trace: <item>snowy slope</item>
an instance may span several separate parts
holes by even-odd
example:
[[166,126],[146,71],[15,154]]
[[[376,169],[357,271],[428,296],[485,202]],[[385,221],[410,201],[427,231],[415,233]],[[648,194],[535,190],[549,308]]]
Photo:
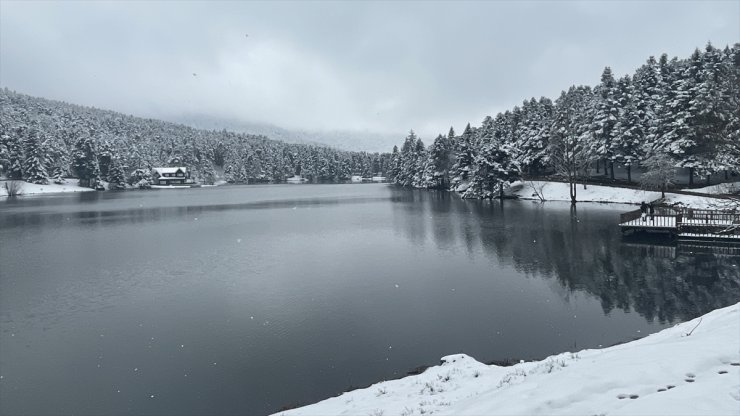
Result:
[[[21,195],[28,195],[52,193],[73,192],[79,192],[94,191],[93,189],[79,186],[77,179],[64,179],[62,184],[55,184],[51,182],[46,185],[40,185],[26,182],[22,182],[22,186]],[[0,197],[8,196],[4,185],[6,181],[0,181]]]
[[[660,192],[638,190],[625,188],[591,185],[587,185],[587,189],[583,189],[583,185],[578,185],[577,202],[605,202],[618,203],[639,204],[643,201],[648,202],[662,198]],[[533,186],[539,190],[541,186],[541,193],[547,201],[570,201],[569,187],[568,183],[537,181],[529,181],[523,182],[519,181],[512,184],[509,193],[517,196],[521,199],[539,200],[532,187]],[[699,196],[683,195],[666,192],[666,204],[672,204],[679,203],[687,207],[698,208],[716,208],[717,200],[710,196],[704,197]]]
[[441,365],[430,368],[420,375],[380,383],[308,406],[279,413],[286,416],[311,415],[419,415],[426,414],[449,415],[727,415],[740,415],[740,304],[716,310],[689,322],[683,323],[636,341],[608,348],[560,354],[538,362],[523,363],[510,367],[487,366],[462,353],[444,357]]
[[725,183],[714,185],[709,186],[701,188],[687,189],[683,190],[687,191],[710,194],[731,194],[735,193],[740,192],[740,182],[733,182],[731,183]]

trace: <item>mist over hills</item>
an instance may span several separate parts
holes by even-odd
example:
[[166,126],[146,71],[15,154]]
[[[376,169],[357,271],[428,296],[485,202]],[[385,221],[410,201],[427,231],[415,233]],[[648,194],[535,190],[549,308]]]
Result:
[[289,143],[308,144],[329,146],[341,150],[375,152],[387,152],[395,145],[405,137],[406,132],[400,132],[396,134],[385,134],[366,131],[349,131],[343,130],[317,131],[298,129],[288,129],[267,123],[251,122],[198,114],[183,114],[183,115],[167,118],[168,120],[195,128],[206,130],[223,130],[264,136]]

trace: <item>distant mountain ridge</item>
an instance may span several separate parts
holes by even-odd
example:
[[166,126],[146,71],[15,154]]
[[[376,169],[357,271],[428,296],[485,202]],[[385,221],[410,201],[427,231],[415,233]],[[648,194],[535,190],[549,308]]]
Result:
[[289,143],[309,144],[333,147],[340,150],[353,151],[380,152],[386,152],[405,135],[404,131],[397,134],[385,134],[369,132],[347,131],[340,130],[324,131],[291,130],[267,123],[258,123],[194,114],[186,114],[181,116],[169,117],[170,121],[186,125],[195,128],[207,130],[224,130],[263,136]]

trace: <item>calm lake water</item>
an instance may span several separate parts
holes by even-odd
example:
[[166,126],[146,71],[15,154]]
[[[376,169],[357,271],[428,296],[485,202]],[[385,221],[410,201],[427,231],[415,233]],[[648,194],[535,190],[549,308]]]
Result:
[[347,389],[397,377],[418,366],[436,364],[443,355],[464,352],[481,361],[542,358],[550,354],[625,342],[740,299],[739,258],[723,253],[699,253],[692,247],[653,246],[622,241],[615,222],[625,206],[579,205],[576,212],[559,203],[464,201],[452,194],[370,185],[272,185],[27,197],[0,203],[0,414],[264,414],[326,398]]

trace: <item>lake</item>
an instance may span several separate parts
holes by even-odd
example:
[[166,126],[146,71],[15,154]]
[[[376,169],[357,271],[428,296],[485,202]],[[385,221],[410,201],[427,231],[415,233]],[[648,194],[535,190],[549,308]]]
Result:
[[462,351],[483,362],[512,359],[541,359],[550,354],[627,342],[740,299],[739,257],[730,252],[622,240],[617,226],[618,214],[631,206],[580,204],[574,212],[568,204],[521,201],[465,201],[449,193],[401,189],[381,184],[357,185],[264,185],[152,191],[96,192],[0,200],[0,414],[171,414],[190,415],[265,414],[330,397],[347,389],[397,377],[420,365],[436,365],[442,356]]

